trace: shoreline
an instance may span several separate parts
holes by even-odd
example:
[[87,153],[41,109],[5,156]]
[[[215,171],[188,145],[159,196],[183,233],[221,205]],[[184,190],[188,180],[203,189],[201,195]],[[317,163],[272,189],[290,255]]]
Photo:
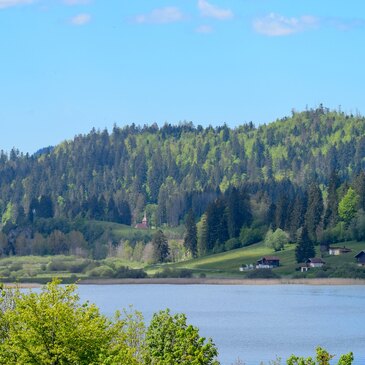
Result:
[[[346,285],[365,285],[365,279],[337,278],[289,279],[245,279],[223,278],[146,278],[142,279],[84,279],[75,283],[78,285],[248,285],[246,286],[257,285],[269,286],[278,285],[314,285],[318,286],[329,285],[337,286]],[[9,288],[16,288],[28,289],[41,287],[45,284],[35,283],[4,283],[4,287]]]
[[138,284],[161,285],[365,285],[365,279],[334,278],[302,279],[241,279],[219,278],[148,278],[144,279],[88,279],[82,280],[77,284],[82,285],[133,285]]

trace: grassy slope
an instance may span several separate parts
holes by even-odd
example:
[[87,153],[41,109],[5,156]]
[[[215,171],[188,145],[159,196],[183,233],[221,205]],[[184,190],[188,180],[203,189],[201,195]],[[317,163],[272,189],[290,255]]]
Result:
[[[239,267],[243,264],[249,264],[254,263],[260,258],[265,255],[274,255],[280,258],[281,267],[274,269],[279,275],[289,275],[293,274],[298,266],[295,259],[295,245],[286,245],[285,250],[280,252],[274,252],[266,247],[262,242],[251,246],[213,255],[208,256],[171,265],[177,268],[187,268],[199,272],[204,272],[209,275],[217,276],[237,276],[244,275],[239,272]],[[333,256],[325,255],[324,260],[328,264],[336,266],[345,263],[355,263],[354,256],[360,251],[365,249],[365,242],[346,242],[346,247],[352,248],[353,252],[339,256]],[[317,247],[317,256],[320,257],[319,247]]]

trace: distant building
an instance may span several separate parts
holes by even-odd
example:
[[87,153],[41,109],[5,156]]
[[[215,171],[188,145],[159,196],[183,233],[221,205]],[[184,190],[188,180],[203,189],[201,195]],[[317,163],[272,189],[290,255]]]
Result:
[[307,267],[313,268],[317,268],[321,267],[326,263],[320,258],[311,258],[306,261]]
[[343,246],[345,247],[329,247],[328,251],[329,255],[340,255],[351,252],[352,250]]
[[278,257],[272,256],[265,256],[258,260],[256,266],[257,269],[261,268],[265,268],[269,269],[271,268],[278,267],[280,264],[280,260]]
[[364,266],[365,266],[365,251],[362,251],[358,253],[355,257],[359,265]]
[[148,229],[148,223],[146,215],[146,213],[144,213],[144,217],[141,223],[137,223],[135,226],[136,229]]

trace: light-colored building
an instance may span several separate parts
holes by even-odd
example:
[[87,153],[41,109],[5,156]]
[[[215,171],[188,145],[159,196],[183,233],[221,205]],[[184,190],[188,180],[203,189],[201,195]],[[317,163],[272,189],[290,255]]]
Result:
[[345,247],[329,247],[328,251],[329,255],[339,255],[351,252],[352,250],[343,246]]
[[317,268],[321,267],[326,263],[320,258],[311,258],[306,261],[307,267],[313,268]]

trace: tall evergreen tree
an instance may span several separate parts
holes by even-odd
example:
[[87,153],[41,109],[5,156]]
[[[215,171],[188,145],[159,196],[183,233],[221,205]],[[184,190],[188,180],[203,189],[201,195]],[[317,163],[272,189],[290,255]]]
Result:
[[317,183],[311,183],[309,187],[308,194],[308,202],[307,209],[305,217],[305,223],[307,227],[309,236],[313,240],[317,240],[317,229],[321,221],[324,208],[323,203],[322,193]]
[[229,238],[227,221],[226,206],[224,200],[220,198],[214,202],[209,205],[206,212],[207,218],[207,252],[212,251],[215,247],[223,244]]
[[189,210],[185,222],[185,227],[186,231],[184,239],[184,245],[188,252],[190,252],[192,256],[194,259],[197,255],[197,226],[196,226],[194,214],[192,210]]
[[163,232],[159,229],[154,235],[152,240],[153,250],[153,255],[155,262],[165,262],[169,254],[169,248],[167,239]]
[[295,251],[295,256],[298,263],[303,262],[305,262],[307,259],[312,258],[315,256],[315,251],[314,244],[311,238],[310,238],[308,230],[306,225],[304,225],[297,244]]
[[337,172],[332,170],[331,176],[329,182],[327,200],[327,204],[325,213],[324,218],[324,228],[331,227],[335,226],[338,221],[338,204],[339,202],[337,190],[340,184]]

